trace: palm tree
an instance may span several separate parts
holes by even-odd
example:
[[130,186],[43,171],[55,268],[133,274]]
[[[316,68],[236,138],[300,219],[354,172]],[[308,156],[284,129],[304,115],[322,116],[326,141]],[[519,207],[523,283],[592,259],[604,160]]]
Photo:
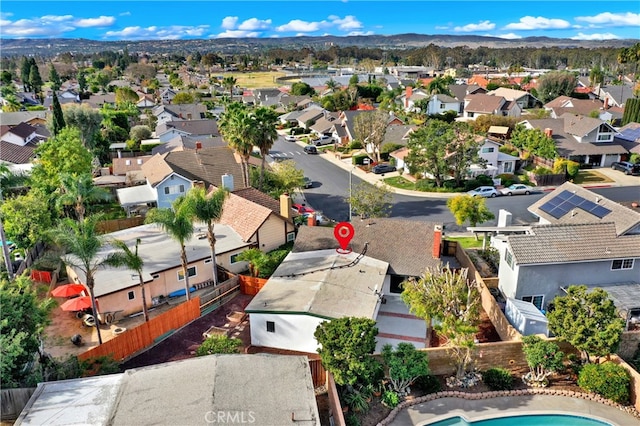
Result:
[[96,226],[99,216],[95,215],[84,218],[82,221],[77,221],[67,218],[63,219],[58,226],[49,232],[49,236],[54,243],[62,249],[64,253],[59,256],[63,263],[82,272],[85,276],[85,284],[89,290],[92,308],[95,318],[95,325],[98,337],[99,344],[102,344],[102,340],[99,326],[100,322],[97,316],[98,314],[94,291],[94,276],[98,269],[103,267],[105,259],[97,255],[105,243],[105,239],[97,233]]
[[97,187],[93,184],[93,180],[90,174],[83,174],[79,176],[66,173],[61,176],[61,183],[60,194],[56,200],[56,204],[58,208],[66,206],[73,206],[78,221],[82,223],[86,210],[86,206],[89,202],[98,201],[106,201],[111,199],[111,194],[102,188]]
[[223,186],[207,196],[205,189],[200,187],[194,187],[186,194],[185,206],[195,218],[203,222],[207,225],[207,235],[210,246],[213,271],[213,278],[214,286],[218,285],[217,267],[215,247],[216,240],[214,230],[214,222],[219,221],[222,215],[224,202],[228,195],[228,191]]
[[430,94],[445,94],[451,96],[451,93],[448,87],[452,82],[450,78],[440,77],[435,77],[427,86],[427,92]]
[[143,275],[143,269],[144,263],[142,259],[138,254],[139,245],[142,241],[138,238],[136,239],[135,250],[133,251],[128,247],[126,243],[120,240],[114,240],[110,243],[115,247],[117,251],[108,255],[104,262],[107,265],[115,267],[125,267],[136,272],[138,276],[141,291],[142,305],[142,309],[145,322],[149,320],[147,308],[146,297]]
[[249,173],[249,159],[253,150],[256,131],[255,122],[244,105],[237,102],[229,104],[225,112],[221,115],[219,123],[219,129],[227,143],[239,154],[242,159],[242,168],[245,188],[250,186]]
[[190,290],[188,270],[188,261],[186,251],[185,244],[192,236],[194,232],[192,218],[189,214],[188,210],[184,208],[184,197],[180,197],[173,202],[171,209],[163,208],[155,208],[150,210],[147,215],[145,223],[154,223],[158,225],[173,239],[179,243],[181,252],[181,264],[185,282],[186,298],[190,301]]
[[223,78],[222,82],[222,86],[228,90],[229,90],[230,96],[230,100],[232,103],[233,99],[233,89],[236,85],[237,83],[237,79],[232,76],[228,76]]
[[267,156],[277,137],[276,125],[278,117],[275,111],[266,107],[260,107],[255,110],[254,116],[255,122],[256,145],[259,147],[261,155],[261,167],[259,185],[259,189],[262,190],[264,176],[266,156]]
[[332,78],[331,78],[325,82],[326,88],[331,90],[333,92],[338,88],[340,87],[340,83],[335,80]]

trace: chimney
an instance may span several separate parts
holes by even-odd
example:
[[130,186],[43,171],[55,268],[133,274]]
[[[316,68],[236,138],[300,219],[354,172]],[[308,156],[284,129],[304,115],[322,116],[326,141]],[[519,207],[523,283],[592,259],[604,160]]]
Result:
[[288,194],[285,193],[280,196],[280,215],[288,219],[291,219],[292,213],[292,203],[291,199]]
[[409,99],[412,95],[413,91],[413,87],[412,86],[408,86],[406,87],[406,91],[405,108],[409,107],[408,106]]
[[432,255],[434,259],[436,259],[440,258],[441,249],[442,233],[442,225],[435,225],[434,230],[433,236],[433,240]]
[[234,176],[227,173],[223,175],[222,176],[222,187],[227,189],[228,191],[232,192],[234,189],[234,182],[233,177]]
[[202,149],[202,145],[201,141],[196,141],[195,148],[196,148],[196,152],[197,152]]
[[609,102],[608,97],[605,97],[604,102],[603,110],[604,108],[604,110],[608,109],[608,104]]
[[197,188],[205,188],[204,182],[199,180],[198,181],[194,181],[193,186]]
[[308,215],[307,220],[307,225],[310,226],[316,226],[316,217],[314,213],[312,213]]
[[545,128],[544,133],[546,137],[552,138],[553,134],[553,130],[550,128]]

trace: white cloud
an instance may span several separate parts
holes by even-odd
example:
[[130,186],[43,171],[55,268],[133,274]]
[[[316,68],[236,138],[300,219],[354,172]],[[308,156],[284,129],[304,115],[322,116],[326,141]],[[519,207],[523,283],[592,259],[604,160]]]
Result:
[[[2,25],[2,32],[3,36],[20,37],[54,37],[61,36],[68,32],[74,31],[77,28],[70,22],[75,18],[71,15],[46,15],[38,18],[26,19],[21,19],[14,21],[7,19],[2,19],[0,25]],[[9,18],[13,15],[6,13],[1,16],[4,18]]]
[[328,18],[332,24],[337,25],[338,28],[343,31],[347,31],[361,29],[364,25],[359,21],[352,15],[348,15],[343,18],[338,17],[333,15]]
[[235,28],[239,17],[235,17],[229,16],[224,18],[223,18],[221,27],[224,29],[230,30]]
[[609,40],[620,39],[620,37],[616,35],[611,33],[595,34],[585,34],[581,32],[575,36],[571,37],[571,39],[576,40]]
[[97,18],[92,18],[78,19],[73,23],[78,27],[86,28],[89,27],[102,27],[111,26],[115,22],[115,18],[110,16],[101,16]]
[[[41,22],[61,22],[68,21],[73,19],[73,15],[46,15],[39,18]],[[37,21],[37,17],[35,20]]]
[[448,26],[440,26],[436,25],[434,28],[437,30],[448,30],[452,27]]
[[118,15],[120,16],[131,16],[131,12],[127,11],[125,12],[123,12]]
[[208,25],[203,25],[199,26],[171,26],[163,27],[151,26],[146,28],[138,26],[127,27],[120,31],[106,31],[104,38],[120,38],[130,40],[142,40],[149,39],[158,40],[163,39],[176,40],[188,37],[201,37],[205,34],[209,27]]
[[352,31],[354,32],[350,32],[346,35],[351,36],[363,36],[372,35],[376,34],[372,31]]
[[593,16],[582,16],[574,18],[577,21],[586,22],[594,26],[640,26],[640,13],[633,13],[629,12],[625,13],[615,13],[606,12]]
[[226,30],[226,31],[217,35],[211,36],[214,38],[255,38],[260,36],[261,34],[260,32],[256,32],[239,30]]
[[528,30],[551,29],[565,29],[571,26],[568,21],[561,19],[552,19],[541,17],[526,16],[521,18],[519,22],[515,23],[511,23],[505,26],[504,29],[513,30]]
[[508,33],[506,34],[501,34],[493,36],[496,37],[506,39],[520,39],[523,37],[514,33]]
[[276,31],[281,32],[293,32],[304,33],[318,31],[321,27],[323,23],[315,22],[309,22],[295,19],[297,20],[292,20],[287,24],[276,27]]
[[270,19],[264,20],[260,20],[256,18],[251,18],[246,20],[239,25],[237,29],[247,31],[262,29],[266,29],[270,28],[272,22]]
[[454,31],[459,32],[470,32],[483,31],[492,30],[495,28],[495,24],[487,20],[486,21],[482,21],[476,24],[469,24],[462,26],[458,26],[454,27]]

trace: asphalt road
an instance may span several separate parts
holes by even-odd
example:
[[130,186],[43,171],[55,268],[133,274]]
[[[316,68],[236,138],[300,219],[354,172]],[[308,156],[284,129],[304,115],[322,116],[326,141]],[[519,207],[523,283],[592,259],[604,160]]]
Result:
[[[313,187],[303,190],[303,195],[297,196],[296,201],[305,203],[328,218],[337,221],[348,220],[348,205],[345,200],[349,193],[349,180],[356,187],[362,180],[319,156],[305,154],[302,146],[293,142],[287,142],[280,136],[271,151],[271,157],[275,159],[293,159],[299,168],[305,170],[305,175],[313,181]],[[446,205],[446,200],[393,194],[392,218],[443,222],[449,232],[466,232],[466,225],[458,226]],[[514,225],[536,222],[536,218],[526,209],[545,194],[540,192],[535,194],[508,197],[504,196],[486,200],[486,204],[497,218],[484,224],[489,225],[496,225],[499,210],[504,209],[511,212]],[[629,186],[625,187],[593,188],[591,190],[616,202],[639,200],[640,196],[640,186]]]

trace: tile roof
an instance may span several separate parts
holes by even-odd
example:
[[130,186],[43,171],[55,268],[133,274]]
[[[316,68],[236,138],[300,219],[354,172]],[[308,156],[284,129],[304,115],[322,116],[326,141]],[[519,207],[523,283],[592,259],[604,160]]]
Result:
[[486,91],[485,89],[477,85],[470,85],[464,84],[460,85],[456,84],[448,85],[449,92],[450,91],[456,99],[462,102],[467,95],[473,94],[477,92],[481,93],[485,93]]
[[187,120],[169,121],[159,124],[156,128],[156,134],[160,135],[168,131],[173,128],[184,132],[191,135],[197,135],[218,136],[220,135],[216,121],[207,119],[203,120],[197,119]]
[[243,241],[248,242],[273,212],[271,209],[255,203],[232,192],[225,201],[223,209],[223,213],[219,223],[229,226],[239,234]]
[[634,235],[616,236],[616,225],[612,222],[602,223],[561,224],[533,226],[530,235],[512,235],[507,238],[509,248],[517,264],[524,265],[537,264],[564,263],[640,257],[640,235]]
[[564,120],[564,130],[566,133],[580,137],[584,137],[594,130],[599,128],[604,122],[599,119],[569,113],[565,113],[560,118]]
[[[362,252],[365,242],[369,242],[366,255],[389,263],[389,268],[391,272],[398,275],[417,276],[421,275],[427,267],[437,267],[440,263],[440,259],[432,259],[432,252],[434,227],[442,223],[382,218],[377,218],[370,220],[353,220],[355,235],[350,244],[354,252]],[[299,228],[298,234],[295,241],[293,251],[300,252],[339,248],[338,244],[333,235],[333,228],[304,226]]]
[[47,111],[21,111],[17,112],[4,112],[0,113],[0,125],[17,125],[23,122],[27,122],[35,118],[39,118],[46,119]]
[[37,146],[33,140],[23,146],[18,145],[2,140],[0,142],[0,161],[16,164],[24,164],[29,163],[34,156],[34,151]]
[[509,101],[514,101],[526,96],[530,94],[525,91],[507,88],[505,87],[500,87],[487,93],[487,94],[495,96],[500,96],[504,98]]
[[465,96],[465,105],[464,107],[465,111],[473,112],[486,113],[492,114],[500,109],[505,102],[505,99],[499,96],[493,96],[485,94],[473,94]]
[[[128,172],[133,171],[142,170],[142,164],[148,161],[152,158],[152,155],[146,155],[144,156],[135,157],[117,158],[113,158],[112,161],[113,167],[113,171],[112,171],[114,175],[126,175]],[[138,164],[138,161],[141,161],[141,164]],[[128,160],[129,164],[126,164]]]
[[238,189],[233,191],[233,195],[234,194],[245,199],[269,209],[273,212],[280,215],[280,201],[275,199],[268,195],[252,187],[248,187],[246,188]]
[[203,181],[207,188],[210,184],[218,187],[222,186],[222,175],[227,174],[232,175],[234,179],[234,188],[240,188],[244,187],[242,169],[240,164],[236,159],[232,150],[227,147],[213,147],[195,151],[178,151],[165,154],[164,160],[173,171],[184,177],[193,181],[198,180]]
[[[595,223],[611,222],[615,223],[616,233],[621,235],[634,228],[640,226],[640,213],[592,192],[580,186],[570,182],[566,182],[537,201],[528,208],[531,213],[553,224],[566,224]],[[541,206],[565,190],[569,191],[587,200],[594,201],[612,211],[601,219],[581,209],[577,209],[577,214],[573,215],[567,214],[557,219],[540,209]]]

